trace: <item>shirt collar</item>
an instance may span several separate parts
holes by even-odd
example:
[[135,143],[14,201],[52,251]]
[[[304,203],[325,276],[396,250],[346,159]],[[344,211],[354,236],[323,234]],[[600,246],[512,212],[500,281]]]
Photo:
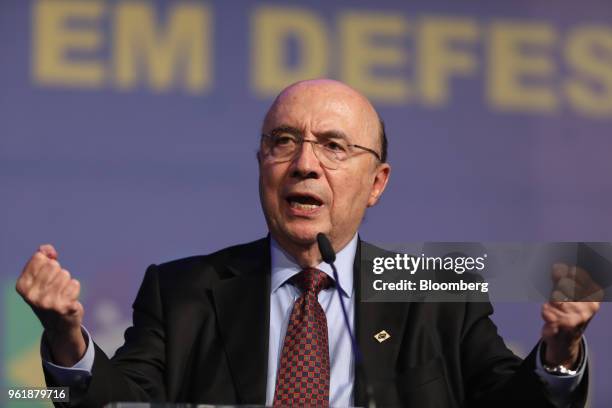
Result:
[[[296,262],[293,257],[280,247],[273,237],[270,237],[271,265],[271,291],[273,293],[288,280],[293,276],[300,272],[302,269]],[[358,235],[356,232],[350,242],[336,254],[336,259],[334,263],[337,269],[339,278],[338,286],[344,296],[350,298],[353,293],[353,283],[354,263],[358,240]],[[328,263],[321,262],[316,268],[324,272],[334,281],[332,268]]]

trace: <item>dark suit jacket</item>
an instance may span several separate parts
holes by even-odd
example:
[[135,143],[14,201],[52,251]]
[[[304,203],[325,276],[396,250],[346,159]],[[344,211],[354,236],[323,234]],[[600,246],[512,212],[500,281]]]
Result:
[[[133,306],[133,325],[125,332],[125,343],[111,360],[96,345],[92,377],[87,388],[72,391],[74,405],[98,407],[110,401],[159,401],[227,404],[265,404],[268,351],[270,292],[270,261],[269,240],[265,238],[254,242],[224,249],[211,255],[188,258],[149,267]],[[378,406],[443,407],[540,407],[551,406],[544,386],[534,372],[536,355],[534,351],[523,361],[508,350],[489,317],[492,312],[491,303],[380,303],[360,302],[359,268],[360,250],[355,261],[356,333],[364,358],[364,366]],[[365,388],[361,376],[355,375],[355,405],[365,405]],[[575,407],[584,406],[588,381],[586,375],[575,394]],[[391,338],[380,343],[372,336],[383,329],[391,334]],[[47,373],[48,385],[54,385]]]

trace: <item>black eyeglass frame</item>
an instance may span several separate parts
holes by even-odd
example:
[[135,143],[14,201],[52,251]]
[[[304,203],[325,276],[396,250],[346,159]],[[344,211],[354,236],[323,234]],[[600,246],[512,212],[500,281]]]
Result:
[[[347,143],[347,147],[357,148],[370,153],[374,155],[378,161],[382,163],[382,160],[380,154],[374,150],[370,148],[356,144]],[[318,145],[322,144],[317,140],[306,140],[302,135],[298,134],[299,135],[292,135],[297,138],[300,148],[305,142],[312,143]],[[277,135],[266,133],[261,134],[262,139],[267,138],[271,138],[279,135]],[[295,150],[299,152],[299,149]]]

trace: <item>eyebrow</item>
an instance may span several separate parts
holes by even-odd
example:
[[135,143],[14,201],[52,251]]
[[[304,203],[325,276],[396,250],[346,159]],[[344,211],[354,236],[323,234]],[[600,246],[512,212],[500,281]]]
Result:
[[329,130],[322,132],[316,133],[317,136],[323,137],[329,139],[342,139],[348,142],[349,140],[348,136],[343,132],[340,130]]
[[[315,137],[322,137],[326,139],[342,139],[346,141],[350,141],[348,137],[343,131],[339,130],[329,130],[315,133]],[[272,135],[276,135],[283,132],[289,133],[303,137],[303,132],[299,129],[293,126],[287,125],[281,125],[276,127],[268,133]]]
[[277,135],[280,133],[290,133],[296,135],[303,136],[303,132],[297,128],[287,125],[283,125],[276,127],[269,132],[270,135]]

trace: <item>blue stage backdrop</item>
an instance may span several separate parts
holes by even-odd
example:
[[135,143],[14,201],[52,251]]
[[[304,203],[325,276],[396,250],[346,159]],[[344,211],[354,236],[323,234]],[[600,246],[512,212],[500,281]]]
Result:
[[[39,351],[40,325],[14,291],[17,275],[39,244],[50,242],[57,246],[61,261],[82,283],[87,326],[104,349],[112,354],[131,318],[131,304],[148,264],[208,252],[267,234],[258,198],[256,152],[262,116],[277,91],[300,78],[331,77],[347,82],[372,99],[387,124],[393,173],[383,201],[369,212],[361,231],[363,238],[378,242],[445,241],[612,241],[612,6],[604,0],[519,0],[503,2],[477,1],[319,1],[307,2],[68,0],[2,0],[0,7],[0,302],[0,384],[30,386],[42,384]],[[593,371],[591,407],[611,407],[610,368],[612,361],[612,308],[606,303],[586,334]],[[497,304],[494,318],[509,344],[521,355],[530,350],[540,336],[539,304]]]

